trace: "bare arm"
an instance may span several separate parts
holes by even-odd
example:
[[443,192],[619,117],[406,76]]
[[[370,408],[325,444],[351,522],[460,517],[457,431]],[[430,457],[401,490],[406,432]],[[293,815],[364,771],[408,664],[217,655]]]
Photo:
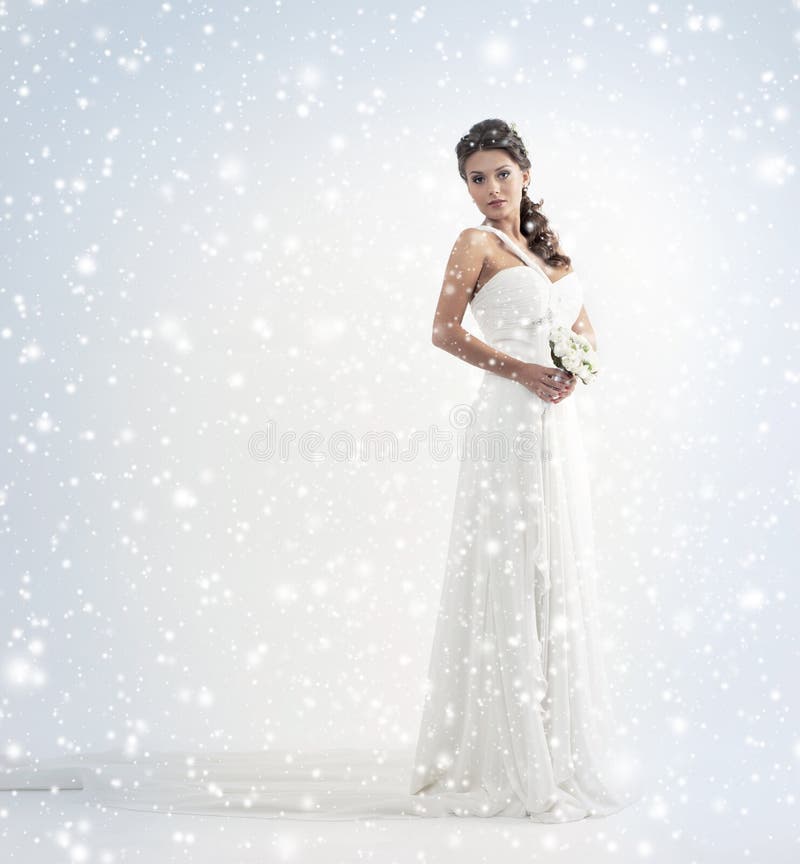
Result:
[[593,349],[597,351],[597,343],[595,331],[591,323],[587,312],[585,306],[582,306],[579,316],[573,324],[571,328],[574,332],[585,337],[590,343]]
[[434,345],[475,366],[488,369],[505,378],[517,379],[525,362],[499,351],[477,338],[460,325],[487,255],[486,232],[473,228],[467,228],[460,233],[452,249],[434,317],[432,332],[432,341]]

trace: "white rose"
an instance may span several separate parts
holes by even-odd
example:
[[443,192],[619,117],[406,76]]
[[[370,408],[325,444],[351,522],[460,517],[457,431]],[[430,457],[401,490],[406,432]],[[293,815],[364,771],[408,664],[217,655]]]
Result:
[[566,370],[572,372],[576,372],[580,368],[581,364],[580,360],[575,357],[572,353],[570,353],[562,359],[563,365]]

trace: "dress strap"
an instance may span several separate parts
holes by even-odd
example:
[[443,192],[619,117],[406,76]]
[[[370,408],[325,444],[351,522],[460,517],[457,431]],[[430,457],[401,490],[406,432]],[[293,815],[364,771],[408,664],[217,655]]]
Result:
[[476,228],[493,232],[502,239],[505,243],[523,262],[536,269],[551,282],[550,278],[545,272],[541,266],[536,263],[530,255],[525,254],[515,242],[503,232],[493,226],[482,224]]

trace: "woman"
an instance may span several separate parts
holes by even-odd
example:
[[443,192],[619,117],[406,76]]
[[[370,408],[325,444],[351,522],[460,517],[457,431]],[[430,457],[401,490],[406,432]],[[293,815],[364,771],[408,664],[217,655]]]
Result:
[[[553,366],[548,338],[552,326],[564,325],[585,336],[596,349],[596,337],[582,302],[581,282],[538,206],[527,195],[532,166],[517,130],[496,118],[476,123],[456,146],[459,172],[485,221],[460,233],[452,249],[433,323],[433,344],[487,371],[469,414],[452,523],[446,569],[429,668],[429,678],[410,791],[431,806],[460,815],[519,816],[549,823],[605,815],[626,806],[618,792],[612,791],[606,768],[612,716],[599,642],[591,514],[586,465],[574,400],[577,377]],[[487,341],[479,340],[460,325],[468,303]],[[490,453],[480,446],[488,440],[496,446]]]

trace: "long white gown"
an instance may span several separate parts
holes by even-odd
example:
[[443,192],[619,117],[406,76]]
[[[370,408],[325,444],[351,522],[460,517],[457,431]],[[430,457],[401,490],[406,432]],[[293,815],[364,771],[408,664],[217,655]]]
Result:
[[[583,386],[558,404],[548,403],[517,382],[487,371],[464,422],[464,456],[458,480],[446,569],[429,668],[429,679],[410,790],[445,802],[460,814],[526,816],[537,821],[563,821],[610,814],[628,803],[622,789],[615,789],[609,746],[615,730],[600,642],[592,518],[587,468],[575,400]],[[532,256],[498,228],[480,225],[496,234],[524,263],[500,271],[475,294],[470,306],[487,343],[519,359],[553,367],[548,338],[552,326],[573,326],[584,302],[580,276],[573,270],[553,283]]]
[[[217,753],[163,752],[132,760],[111,752],[53,759],[0,771],[0,789],[70,789],[114,808],[155,812],[320,820],[457,816],[511,816],[552,823],[608,815],[637,800],[610,761],[613,721],[600,643],[589,483],[576,406],[580,389],[557,405],[545,402],[520,384],[487,370],[468,412],[453,515],[446,568],[430,658],[427,689],[415,755],[399,750],[336,750]],[[580,277],[574,271],[553,283],[533,258],[497,228],[481,225],[501,238],[524,263],[500,271],[473,296],[472,309],[486,342],[516,357],[551,366],[547,334],[553,324],[573,325],[583,304]]]

